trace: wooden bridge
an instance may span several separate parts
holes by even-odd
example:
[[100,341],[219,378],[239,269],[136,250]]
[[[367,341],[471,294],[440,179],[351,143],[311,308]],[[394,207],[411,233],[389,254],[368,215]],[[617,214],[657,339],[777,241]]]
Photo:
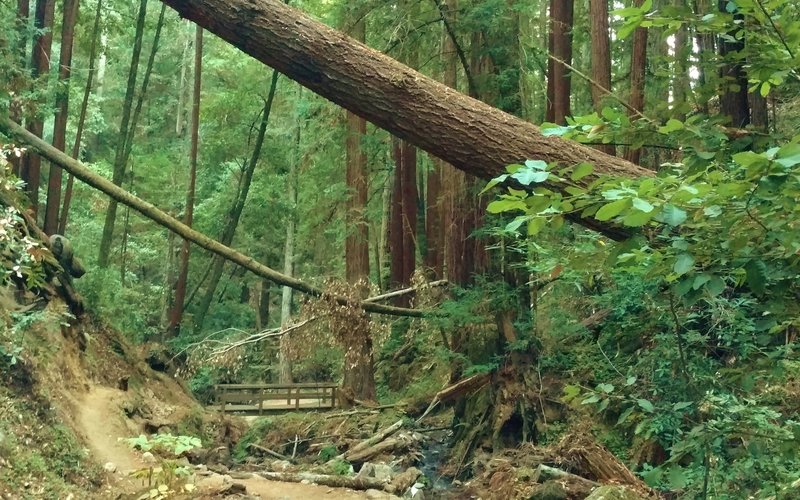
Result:
[[318,382],[311,383],[283,384],[223,384],[215,385],[216,406],[223,412],[231,412],[263,415],[264,412],[294,410],[329,409],[336,407],[338,385],[334,383]]

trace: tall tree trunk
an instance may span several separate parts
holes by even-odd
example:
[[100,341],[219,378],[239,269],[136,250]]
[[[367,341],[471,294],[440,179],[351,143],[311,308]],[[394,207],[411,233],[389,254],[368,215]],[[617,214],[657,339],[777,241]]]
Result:
[[[674,36],[674,69],[672,90],[673,110],[676,110],[675,117],[683,122],[686,118],[687,102],[687,96],[691,90],[689,74],[689,59],[691,52],[691,48],[689,45],[689,27],[685,24],[681,24]],[[685,7],[686,0],[675,0],[676,7]]]
[[[347,185],[351,193],[347,205],[346,222],[348,234],[346,238],[345,258],[346,276],[347,281],[352,284],[368,280],[369,274],[368,233],[368,226],[365,213],[368,196],[366,167],[367,159],[363,149],[362,141],[366,133],[366,120],[350,112],[347,112],[346,165],[346,177]],[[351,35],[357,40],[363,43],[365,39],[365,23],[363,17],[354,24]]]
[[[18,63],[20,68],[27,68],[28,62],[27,48],[29,39],[28,32],[28,28],[30,13],[30,0],[17,0],[16,23],[16,27],[19,33],[17,49],[17,54],[19,58]],[[22,159],[12,154],[8,159],[12,167],[13,174],[19,177],[21,174],[21,167]],[[19,107],[11,105],[10,116],[12,120],[19,122],[21,115]]]
[[[62,31],[59,65],[59,87],[56,99],[56,112],[53,133],[53,146],[62,151],[66,151],[66,131],[68,115],[69,87],[72,64],[72,56],[75,26],[77,20],[79,5],[79,0],[65,0],[63,6]],[[48,178],[48,188],[44,224],[44,232],[49,235],[58,232],[59,213],[63,175],[60,166],[50,164]]]
[[[590,0],[591,46],[591,68],[593,81],[603,87],[603,90],[596,85],[591,84],[591,92],[594,109],[600,116],[602,112],[604,100],[611,88],[611,59],[610,40],[608,0]],[[598,149],[613,156],[616,152],[614,145],[597,145]]]
[[[182,136],[184,128],[185,106],[186,89],[187,62],[189,51],[191,47],[191,42],[188,36],[185,42],[180,62],[181,69],[178,90],[178,98],[176,112],[176,119],[175,132],[177,136]],[[180,33],[183,33],[182,28]]]
[[[750,117],[748,95],[748,77],[745,69],[741,62],[732,60],[732,57],[744,51],[745,47],[745,38],[735,36],[740,28],[732,24],[733,28],[724,36],[720,36],[719,45],[720,55],[724,63],[720,69],[721,84],[720,107],[721,115],[729,117],[731,126],[735,128],[742,128],[750,123]],[[718,0],[719,12],[727,13],[728,0]],[[742,22],[743,16],[736,10],[732,20]]]
[[137,96],[136,102],[128,129],[128,133],[125,142],[125,149],[123,155],[123,173],[130,157],[134,136],[144,102],[146,97],[150,79],[154,65],[155,59],[158,51],[160,39],[165,17],[165,5],[162,4],[162,8],[156,25],[155,32],[151,49],[145,69],[140,90]]
[[[703,113],[708,114],[709,112],[708,102],[710,97],[706,88],[707,82],[706,69],[711,64],[710,57],[714,57],[715,51],[714,35],[711,33],[707,33],[696,31],[694,36],[697,49],[694,54],[697,59],[697,66],[698,76],[697,83],[699,91],[698,106]],[[693,9],[695,16],[699,18],[711,12],[710,0],[693,0]]]
[[[121,123],[117,143],[112,178],[112,182],[119,187],[124,179],[125,168],[124,157],[136,87],[136,83],[146,17],[147,0],[140,0],[130,66],[125,97],[123,102]],[[106,214],[103,231],[99,248],[98,265],[102,268],[107,267],[110,257],[117,207],[117,202],[111,199]]]
[[270,319],[270,294],[271,281],[262,278],[258,283],[258,295],[256,307],[256,330],[261,331],[268,327]]
[[[295,243],[297,219],[298,183],[298,171],[301,158],[301,141],[302,121],[298,115],[295,142],[295,155],[290,164],[287,181],[287,187],[290,209],[287,219],[287,226],[284,253],[284,274],[288,276],[294,276],[295,254]],[[292,383],[292,367],[289,352],[289,338],[284,334],[280,339],[279,346],[279,383]],[[291,320],[292,288],[284,286],[282,291],[281,314],[281,330],[288,328]],[[298,96],[298,103],[302,95],[302,90]]]
[[[367,160],[362,143],[366,130],[366,120],[350,112],[347,112],[346,164],[346,181],[351,193],[347,203],[346,219],[347,233],[345,245],[345,273],[347,282],[352,285],[358,285],[361,289],[360,297],[364,298],[368,290],[369,270],[369,239],[366,212],[368,196],[367,171]],[[343,389],[351,392],[357,400],[376,400],[371,332],[367,326],[354,336],[353,345],[345,346],[345,355],[343,375]],[[365,39],[365,22],[362,15],[352,27],[352,37],[363,43]]]
[[[645,78],[647,58],[647,44],[648,32],[647,28],[639,27],[634,31],[633,40],[631,61],[630,80],[630,92],[629,105],[634,109],[640,112],[644,110],[645,86]],[[628,148],[625,154],[625,159],[630,162],[638,164],[641,158],[641,148]],[[644,0],[634,0],[635,6],[641,6]],[[630,112],[630,117],[636,115]]]
[[[75,140],[72,151],[72,157],[78,159],[80,152],[81,144],[85,122],[95,74],[95,66],[97,51],[97,44],[100,31],[100,24],[102,13],[102,0],[98,0],[96,8],[91,40],[87,80],[81,105],[77,125]],[[74,176],[70,174],[68,178],[64,196],[63,206],[61,210],[58,228],[58,233],[62,235],[66,233],[66,229],[73,190]]]
[[547,120],[553,123],[562,124],[566,123],[565,117],[570,115],[571,81],[570,72],[563,63],[571,65],[572,61],[572,35],[574,4],[573,0],[551,0],[550,7],[551,26],[552,36],[549,50],[550,58],[548,80],[548,97]]
[[[49,72],[51,50],[53,35],[52,30],[55,4],[55,0],[37,0],[35,9],[34,26],[38,31],[38,35],[34,42],[32,60],[32,77],[36,78]],[[28,154],[23,159],[21,169],[21,179],[27,183],[27,192],[32,204],[32,208],[34,219],[38,213],[38,202],[41,171],[41,156],[33,154]],[[28,130],[38,137],[42,138],[44,123],[40,113],[30,123]]]
[[[192,227],[194,204],[199,138],[200,100],[202,77],[203,27],[196,26],[194,69],[194,78],[191,133],[191,142],[189,159],[190,165],[189,183],[187,191],[185,214],[185,223],[188,227]],[[190,241],[184,238],[181,254],[179,272],[173,307],[170,317],[169,331],[174,337],[179,333],[187,285],[190,254]]]
[[[279,75],[278,71],[273,71],[267,98],[262,109],[262,118],[252,153],[242,175],[241,187],[232,206],[226,215],[222,233],[218,241],[227,246],[231,245],[248,197],[255,169],[259,162],[274,99]],[[197,309],[195,317],[195,331],[201,332],[223,271],[225,260],[217,255],[213,257],[210,282]]]

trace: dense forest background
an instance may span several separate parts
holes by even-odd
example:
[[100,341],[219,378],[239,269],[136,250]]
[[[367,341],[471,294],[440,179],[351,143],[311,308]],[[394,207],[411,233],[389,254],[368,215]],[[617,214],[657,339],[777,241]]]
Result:
[[[347,305],[294,293],[190,243],[47,162],[3,146],[9,164],[2,189],[25,192],[45,233],[67,235],[88,273],[75,283],[88,309],[136,342],[167,353],[200,400],[209,401],[215,382],[340,380],[355,401],[412,401],[422,411],[441,387],[479,375],[478,382],[454,398],[455,459],[482,445],[498,449],[524,442],[551,443],[570,428],[583,425],[652,486],[691,497],[766,498],[797,480],[800,394],[800,364],[797,360],[800,166],[800,5],[779,0],[568,0],[295,1],[291,5],[436,80],[541,128],[544,137],[565,137],[642,166],[653,174],[639,178],[598,177],[585,187],[577,182],[593,174],[594,164],[558,165],[536,157],[521,160],[488,185],[299,86],[155,1],[0,1],[0,68],[3,84],[0,112],[118,185],[201,232],[282,273],[353,301]],[[36,255],[1,233],[5,278],[40,279]],[[426,318],[364,314],[357,301],[410,287],[415,290],[388,299],[397,307],[428,311]],[[7,355],[18,342],[12,330],[1,338],[0,354]],[[575,223],[595,220],[600,233]],[[567,185],[562,191],[543,186],[547,182]]]

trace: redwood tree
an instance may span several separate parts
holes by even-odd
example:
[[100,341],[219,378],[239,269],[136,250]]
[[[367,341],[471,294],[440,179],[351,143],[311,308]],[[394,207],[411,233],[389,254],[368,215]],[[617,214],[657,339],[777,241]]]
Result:
[[[37,77],[48,74],[53,34],[52,34],[55,0],[37,0],[35,8],[34,26],[38,31],[38,35],[34,41],[32,60],[32,77]],[[35,218],[38,212],[38,200],[41,171],[41,156],[34,154],[28,154],[23,159],[21,170],[21,179],[27,183],[27,191],[32,204],[32,210]],[[44,123],[40,113],[31,120],[28,127],[29,131],[38,137],[42,137]]]
[[[722,115],[729,117],[731,126],[738,128],[744,127],[750,123],[750,114],[748,96],[748,80],[747,73],[741,61],[737,56],[745,50],[745,39],[735,33],[740,29],[731,23],[732,29],[727,33],[719,37],[719,53],[724,63],[720,69],[722,92],[720,96],[720,111]],[[727,13],[728,0],[719,0],[718,5],[720,12]],[[733,21],[743,22],[743,17],[739,12],[734,12]]]
[[[611,61],[609,19],[608,0],[590,0],[591,46],[591,61],[592,79],[591,92],[594,109],[599,115],[602,111],[604,99],[611,89]],[[615,147],[611,145],[599,145],[598,149],[608,154],[615,155]]]
[[[72,61],[72,55],[75,26],[77,20],[79,5],[79,0],[65,0],[63,6],[62,31],[59,64],[59,88],[56,100],[56,111],[53,134],[53,146],[62,151],[66,151],[66,132],[68,113],[69,89]],[[48,234],[53,234],[58,231],[59,211],[61,200],[62,178],[62,170],[59,166],[51,164],[48,176],[48,190],[43,231]]]
[[[630,94],[629,103],[630,107],[639,112],[642,112],[644,108],[645,90],[645,76],[647,60],[647,48],[648,32],[647,28],[639,27],[634,32],[632,46],[630,78]],[[639,164],[641,156],[641,148],[628,148],[625,154],[625,159],[633,163]],[[643,4],[644,0],[635,0],[635,5],[639,7]],[[631,112],[630,115],[635,117],[635,113]]]
[[571,65],[572,59],[572,36],[574,5],[573,0],[550,0],[550,41],[548,67],[547,92],[547,105],[546,118],[549,122],[561,124],[565,124],[565,117],[570,114],[571,81],[570,71],[564,63]]

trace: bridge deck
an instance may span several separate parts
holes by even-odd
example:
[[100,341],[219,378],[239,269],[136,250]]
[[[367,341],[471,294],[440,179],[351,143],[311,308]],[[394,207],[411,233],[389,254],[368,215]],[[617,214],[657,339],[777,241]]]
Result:
[[222,384],[215,386],[216,406],[222,412],[257,414],[262,414],[266,412],[296,410],[329,409],[336,407],[337,385],[333,383],[300,383],[298,384]]

